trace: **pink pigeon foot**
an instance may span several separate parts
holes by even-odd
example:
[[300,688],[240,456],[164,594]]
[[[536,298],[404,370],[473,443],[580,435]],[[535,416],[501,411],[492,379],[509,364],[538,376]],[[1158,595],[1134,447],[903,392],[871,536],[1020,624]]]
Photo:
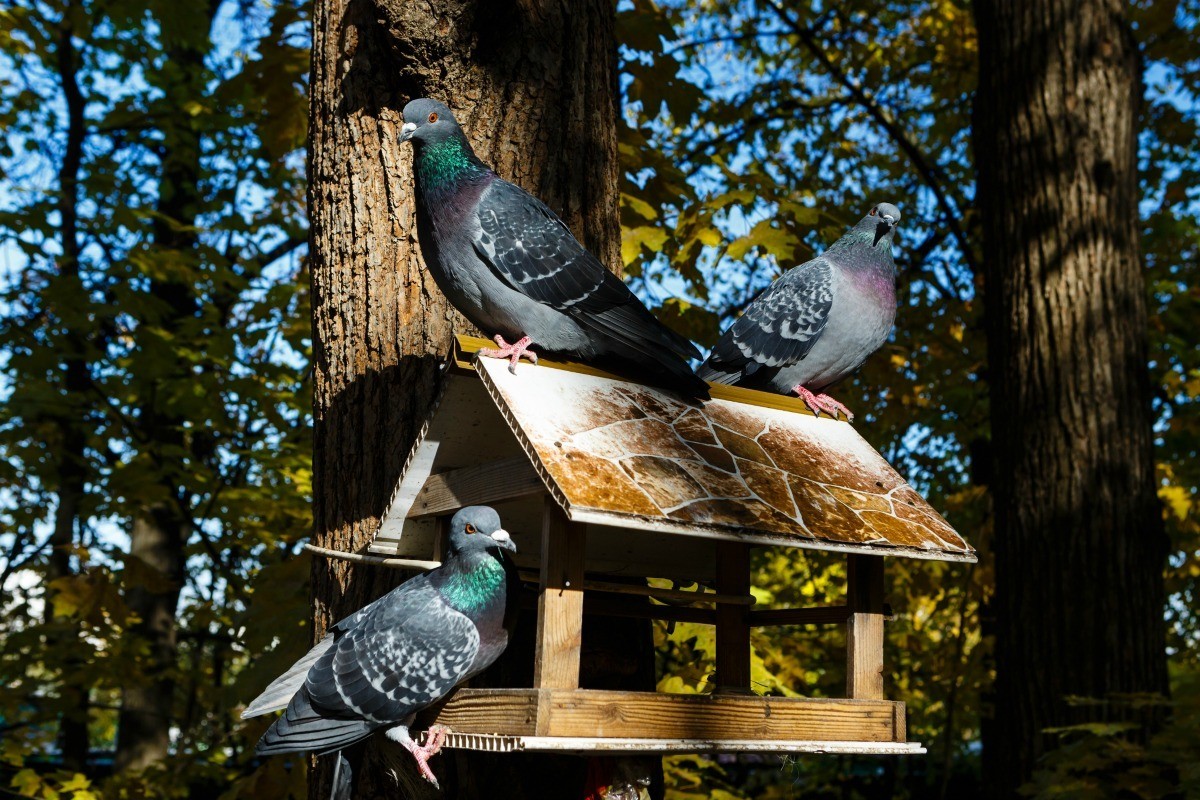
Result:
[[440,789],[438,780],[428,765],[428,760],[439,752],[450,729],[441,725],[432,725],[427,732],[425,745],[418,745],[411,739],[401,743],[413,756],[416,761],[422,777]]
[[497,335],[493,338],[499,348],[481,348],[478,352],[480,356],[492,358],[507,358],[510,362],[509,369],[510,373],[516,374],[516,365],[522,356],[528,360],[536,366],[538,360],[537,354],[528,349],[532,343],[531,337],[526,336],[512,344],[508,344],[501,335]]
[[823,411],[836,420],[839,412],[845,415],[847,421],[853,421],[854,415],[842,404],[830,396],[823,394],[815,394],[801,385],[791,388],[812,412],[818,416]]

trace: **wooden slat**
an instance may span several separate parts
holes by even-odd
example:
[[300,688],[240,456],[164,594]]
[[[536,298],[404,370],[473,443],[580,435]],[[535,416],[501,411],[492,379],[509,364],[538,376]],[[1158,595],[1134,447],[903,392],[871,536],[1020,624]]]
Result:
[[571,523],[554,500],[548,496],[544,500],[541,558],[541,570],[534,672],[534,686],[540,688],[574,689],[578,687],[584,591],[585,528],[581,525]]
[[883,558],[874,556],[852,555],[848,559],[848,602],[850,613],[847,622],[847,696],[856,699],[880,699],[884,697],[883,674],[884,602],[884,585]]
[[459,733],[527,735],[537,719],[546,728],[535,735],[563,737],[604,737],[624,739],[712,739],[868,742],[901,742],[904,736],[896,731],[897,707],[904,704],[892,702],[726,695],[686,695],[588,690],[460,690],[439,712],[436,721]]
[[[751,627],[768,627],[772,626],[845,624],[848,620],[850,612],[848,605],[814,606],[813,607],[751,610],[749,614],[749,623]],[[883,612],[885,620],[893,619],[891,607],[884,603]]]
[[[721,692],[750,693],[750,629],[746,607],[727,605],[719,605],[716,610],[716,652],[715,659],[717,691]],[[749,545],[735,542],[717,542],[716,587],[718,592],[736,595],[748,595],[750,588]]]
[[455,512],[465,506],[492,503],[545,492],[545,487],[537,473],[526,457],[520,456],[431,475],[425,481],[407,515],[408,519]]
[[715,616],[716,612],[712,609],[653,604],[645,600],[632,597],[587,595],[584,601],[584,614],[591,615],[644,619],[657,619],[680,622],[689,622],[712,625],[716,621]]

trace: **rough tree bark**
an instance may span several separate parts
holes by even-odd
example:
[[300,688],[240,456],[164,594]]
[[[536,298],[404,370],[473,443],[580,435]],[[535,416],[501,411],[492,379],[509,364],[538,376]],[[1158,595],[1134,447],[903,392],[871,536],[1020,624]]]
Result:
[[1068,707],[1068,694],[1111,699],[1124,692],[1166,693],[1162,580],[1166,543],[1155,493],[1143,275],[1138,247],[1136,149],[1136,122],[1141,93],[1139,56],[1119,0],[981,0],[974,5],[980,40],[980,78],[974,132],[984,239],[996,521],[996,716],[985,743],[985,771],[998,796],[1011,796],[1052,742],[1041,731],[1097,712]]
[[[385,0],[316,0],[310,118],[309,207],[314,326],[314,544],[341,550],[359,550],[373,536],[419,425],[437,390],[439,360],[449,349],[453,330],[471,330],[448,306],[422,265],[416,240],[410,150],[398,142],[402,108],[409,99],[428,95],[445,101],[455,112],[480,157],[505,177],[534,192],[558,212],[594,254],[619,269],[614,8],[610,0],[586,0],[571,6],[549,0],[453,0],[432,4]],[[479,796],[470,779],[485,780],[488,798],[572,796],[565,781],[582,779],[581,769],[545,762],[519,771],[520,756],[491,761],[482,769],[472,755],[434,760],[448,797]],[[392,587],[396,573],[317,559],[313,568],[314,634]],[[371,743],[359,772],[358,798],[394,796],[396,783],[382,763],[387,744]],[[436,796],[427,786],[415,781],[405,753],[396,762],[409,797]],[[321,759],[310,783],[310,798],[326,797],[331,774]]]

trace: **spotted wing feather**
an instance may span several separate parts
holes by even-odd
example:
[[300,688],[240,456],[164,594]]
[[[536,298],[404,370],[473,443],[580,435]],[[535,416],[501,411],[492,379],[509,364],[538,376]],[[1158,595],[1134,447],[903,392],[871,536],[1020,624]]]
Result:
[[578,242],[564,223],[543,203],[516,186],[502,180],[495,180],[478,205],[477,212],[480,227],[475,243],[476,252],[503,281],[529,298],[569,315],[585,327],[611,337],[627,347],[654,357],[656,348],[663,348],[684,359],[698,357],[699,353],[693,344],[665,327],[649,312],[620,279],[610,272]]
[[698,373],[707,380],[725,383],[734,383],[762,368],[779,368],[795,364],[807,355],[820,337],[827,323],[834,296],[833,267],[824,258],[817,258],[791,270],[773,284],[755,300],[724,334]]
[[308,750],[321,751],[337,749],[365,737],[376,729],[401,723],[406,717],[445,696],[467,675],[480,649],[478,629],[470,619],[447,605],[425,576],[419,576],[334,626],[335,639],[313,664],[282,717],[265,733],[256,750],[261,754]]

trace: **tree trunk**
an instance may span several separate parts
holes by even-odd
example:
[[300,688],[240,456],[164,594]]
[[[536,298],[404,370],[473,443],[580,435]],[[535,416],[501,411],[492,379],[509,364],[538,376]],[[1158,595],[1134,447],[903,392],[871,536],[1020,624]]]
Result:
[[[86,343],[75,329],[65,336],[64,402],[69,410],[55,420],[60,435],[58,467],[57,504],[47,563],[47,584],[74,575],[71,558],[87,473],[84,395],[91,381],[85,357]],[[62,16],[57,45],[57,65],[67,113],[67,132],[62,164],[58,172],[60,236],[62,253],[58,261],[59,273],[83,308],[88,303],[81,275],[78,213],[80,172],[86,135],[85,102],[79,83],[80,61],[74,45],[74,32],[69,13]],[[60,690],[66,703],[60,720],[57,740],[64,768],[76,772],[86,771],[89,748],[90,691],[82,659],[69,656],[62,666],[63,681]],[[52,635],[64,637],[69,653],[79,652],[78,633],[69,621],[64,621],[63,628]],[[54,616],[52,603],[46,603],[47,620]]]
[[[142,381],[142,405],[138,419],[141,444],[155,465],[158,499],[138,510],[131,524],[126,602],[140,620],[133,632],[147,644],[148,654],[141,680],[132,681],[123,689],[115,762],[118,770],[141,770],[169,755],[171,725],[175,720],[175,696],[178,647],[176,613],[186,574],[186,547],[193,525],[187,490],[180,487],[186,476],[184,420],[173,410],[163,375],[152,374]],[[180,114],[164,120],[160,188],[152,234],[154,247],[186,266],[198,261],[196,226],[202,203],[201,180],[202,131],[191,115]],[[175,70],[162,73],[174,82],[165,86],[169,97],[203,98],[208,73],[204,66],[205,51],[198,45],[207,39],[206,35],[189,42],[191,31],[181,34],[185,40],[167,44],[166,53]],[[182,335],[201,307],[196,287],[187,281],[169,277],[152,279],[150,292],[171,310],[159,321],[168,341]],[[207,0],[205,20],[209,30],[220,0]]]
[[[450,349],[452,332],[472,330],[448,306],[421,262],[415,230],[410,149],[398,141],[402,109],[408,100],[426,95],[445,101],[455,112],[480,157],[501,174],[532,191],[558,212],[594,253],[616,270],[619,266],[614,7],[609,0],[587,0],[572,7],[546,0],[453,0],[431,5],[389,0],[318,0],[314,5],[314,40],[311,82],[309,195],[314,327],[314,544],[346,551],[362,549],[374,534],[419,427],[437,392],[439,361]],[[395,572],[317,559],[313,568],[314,634],[319,637],[330,624],[395,585]],[[538,769],[514,770],[521,757],[509,756],[505,775],[490,774],[488,798],[570,796],[551,768],[540,786]],[[396,783],[380,759],[388,745],[371,745],[358,771],[358,798],[396,796]],[[450,768],[445,757],[434,761],[447,789],[441,796],[412,778],[411,759],[401,752],[399,775],[410,796],[474,797],[454,776],[478,771]],[[322,758],[310,784],[310,797],[327,797],[331,774]]]
[[1097,710],[1068,707],[1068,695],[1112,700],[1124,692],[1166,693],[1162,574],[1167,546],[1154,485],[1144,279],[1138,250],[1136,124],[1141,92],[1139,58],[1122,3],[1111,0],[981,0],[974,5],[980,40],[980,81],[973,129],[983,221],[994,463],[996,587],[996,655],[995,716],[984,745],[988,781],[1000,796],[1011,796],[1052,742],[1043,729],[1096,718]]

